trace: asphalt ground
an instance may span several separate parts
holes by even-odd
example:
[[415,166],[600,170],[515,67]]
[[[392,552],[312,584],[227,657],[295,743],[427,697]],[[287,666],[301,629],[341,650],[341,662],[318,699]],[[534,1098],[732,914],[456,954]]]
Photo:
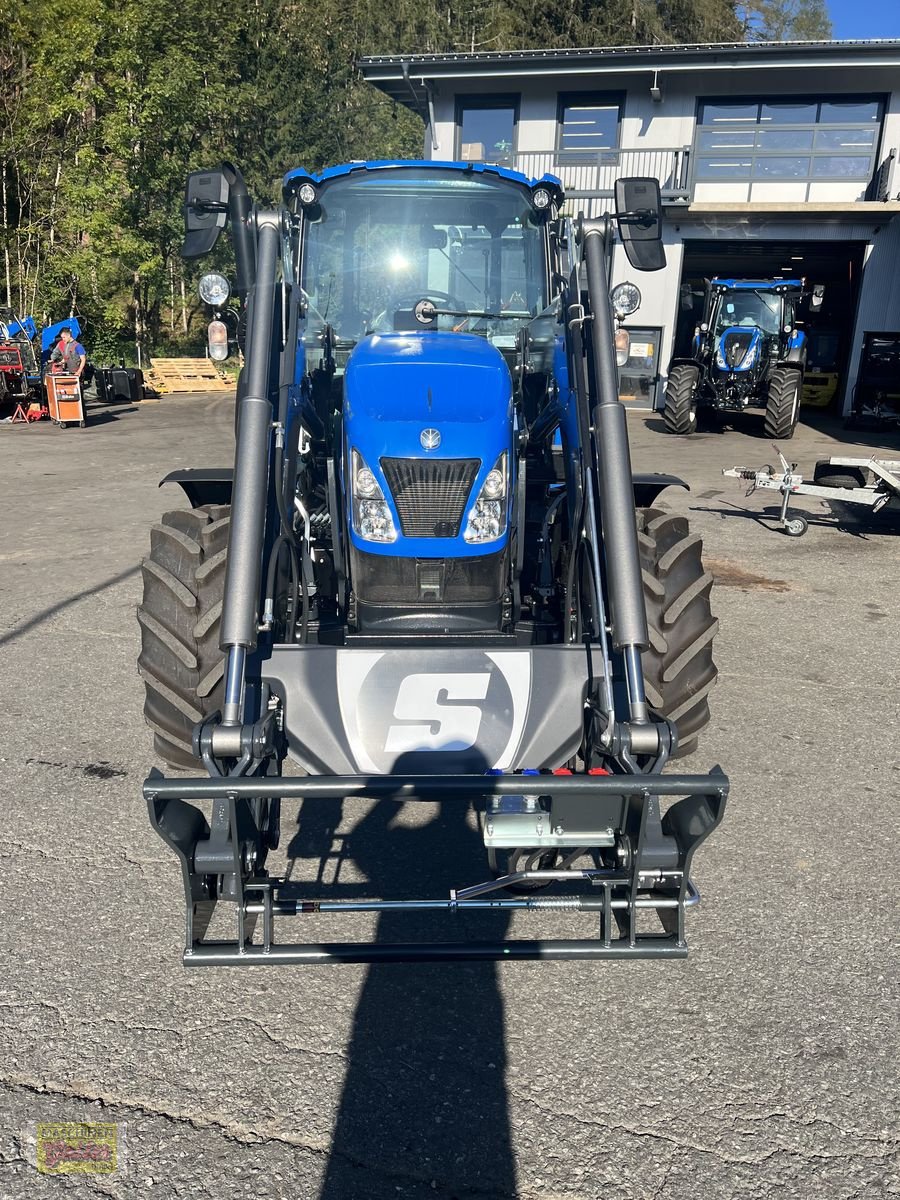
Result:
[[[693,490],[666,493],[666,505],[689,514],[718,579],[713,604],[721,625],[712,727],[687,770],[722,764],[733,784],[725,820],[694,861],[704,903],[688,915],[690,959],[672,963],[529,963],[184,971],[181,883],[175,861],[150,828],[139,788],[153,761],[137,672],[139,567],[151,523],[181,500],[156,483],[171,468],[228,462],[233,418],[229,398],[181,396],[126,409],[93,410],[87,430],[0,425],[0,720],[2,964],[0,983],[0,1196],[14,1200],[64,1196],[375,1199],[399,1197],[660,1200],[875,1198],[900,1194],[897,883],[898,753],[898,529],[807,503],[813,521],[805,538],[787,539],[764,513],[778,498],[721,478],[721,467],[772,462],[773,449],[752,426],[680,441],[663,435],[658,418],[630,414],[636,468],[680,472]],[[435,895],[484,876],[476,834],[457,812],[346,802],[338,816],[284,814],[298,876],[399,892],[405,884]],[[115,1175],[42,1175],[31,1164],[37,1122],[114,1122],[125,1136],[126,1162]],[[810,473],[816,458],[847,451],[836,424],[801,429],[785,449]],[[870,437],[860,451],[900,455],[897,439]],[[346,917],[336,936],[363,936],[368,922]],[[561,915],[546,932],[578,934]]]

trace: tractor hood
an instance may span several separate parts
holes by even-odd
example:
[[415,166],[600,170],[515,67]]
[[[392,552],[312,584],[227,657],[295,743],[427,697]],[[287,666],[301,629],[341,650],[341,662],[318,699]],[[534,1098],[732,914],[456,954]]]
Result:
[[[489,469],[502,451],[510,446],[512,435],[512,387],[509,371],[501,354],[485,339],[476,335],[439,331],[368,336],[355,347],[347,363],[344,385],[344,417],[348,443],[368,457],[490,458]],[[424,430],[437,431],[437,445],[433,433],[423,440]]]
[[385,543],[361,540],[355,522],[351,522],[351,541],[369,554],[464,558],[502,551],[508,538],[506,517],[500,523],[501,531],[493,541],[464,541],[465,519],[491,472],[505,453],[508,484],[504,505],[509,506],[514,480],[512,380],[501,353],[481,336],[446,331],[426,331],[369,336],[356,345],[347,362],[344,381],[344,426],[348,462],[355,451],[375,477],[401,536]]
[[728,328],[719,335],[716,348],[716,366],[721,370],[732,372],[750,370],[757,362],[764,349],[764,336],[762,330],[753,326],[734,326]]

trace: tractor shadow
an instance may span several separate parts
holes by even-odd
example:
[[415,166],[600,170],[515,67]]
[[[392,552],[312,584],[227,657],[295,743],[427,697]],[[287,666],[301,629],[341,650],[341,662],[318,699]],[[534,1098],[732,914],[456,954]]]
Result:
[[[319,1200],[373,1200],[424,1197],[452,1200],[473,1194],[496,1198],[516,1196],[516,1184],[505,1081],[506,1053],[503,1004],[494,962],[433,964],[374,964],[368,967],[355,1014],[347,1055],[347,1070]],[[318,859],[317,880],[330,897],[445,898],[451,888],[489,878],[482,839],[466,820],[466,802],[453,800],[426,807],[386,800],[372,804],[345,838],[336,835],[342,816],[340,803],[305,800],[299,814],[297,831],[288,849],[289,858]],[[391,912],[378,914],[376,942],[443,940],[503,940],[509,922],[504,913],[406,914]],[[351,862],[368,883],[341,883],[340,869]],[[423,823],[407,824],[404,810],[413,805],[428,817]],[[335,916],[334,939],[342,937],[341,916]]]

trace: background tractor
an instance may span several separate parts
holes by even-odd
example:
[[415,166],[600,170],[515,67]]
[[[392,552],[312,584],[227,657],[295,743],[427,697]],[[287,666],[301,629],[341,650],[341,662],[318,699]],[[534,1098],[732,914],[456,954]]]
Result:
[[[160,756],[195,777],[150,775],[143,787],[153,825],[181,862],[188,915],[186,965],[526,957],[684,957],[684,913],[699,897],[690,880],[692,854],[721,819],[728,787],[724,774],[661,774],[667,761],[698,746],[715,678],[711,584],[686,521],[655,504],[671,475],[632,475],[624,409],[618,399],[609,264],[616,226],[635,268],[663,267],[658,183],[643,179],[617,182],[617,219],[566,221],[560,184],[479,163],[381,162],[288,173],[278,209],[256,208],[235,168],[194,173],[186,185],[186,256],[207,254],[230,219],[245,361],[238,388],[234,469],[174,471],[193,509],[168,513],[152,530],[140,616],[147,716]],[[396,802],[437,801],[478,812],[490,875],[439,898],[393,900],[323,895],[267,871],[284,799],[327,805],[357,796]],[[591,914],[596,936],[576,939],[395,943],[276,943],[274,917],[388,911],[401,913],[564,910]],[[237,936],[226,943],[205,940],[205,922],[215,901],[237,905]],[[200,292],[221,311],[229,281],[206,276]],[[220,355],[227,343],[216,319],[209,330]]]
[[[76,339],[80,336],[81,328],[78,319],[74,317],[49,325],[39,330],[32,316],[19,317],[12,309],[0,308],[0,405],[7,404],[43,403],[42,379],[54,348],[59,341],[62,330],[68,328]],[[91,372],[86,372],[84,383],[89,382]]]
[[[684,436],[695,432],[704,413],[721,415],[754,407],[764,409],[764,430],[767,437],[785,439],[792,437],[797,422],[807,354],[807,336],[797,323],[797,310],[805,289],[802,280],[762,281],[715,278],[708,283],[702,321],[695,330],[691,358],[674,358],[669,367],[663,418],[668,432]],[[812,292],[811,307],[821,306],[821,287]]]

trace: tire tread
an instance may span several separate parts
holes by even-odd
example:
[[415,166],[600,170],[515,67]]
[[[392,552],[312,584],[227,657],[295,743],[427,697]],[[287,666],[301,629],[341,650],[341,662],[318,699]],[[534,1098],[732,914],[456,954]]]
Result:
[[229,506],[209,505],[197,509],[168,511],[151,529],[150,552],[142,563],[143,597],[137,613],[141,634],[141,650],[137,665],[145,686],[144,716],[153,735],[155,752],[169,765],[189,769],[198,765],[191,748],[194,724],[221,706],[224,683],[224,657],[218,645],[230,518]]
[[676,722],[680,742],[675,755],[682,756],[695,750],[698,738],[710,721],[708,697],[717,680],[717,671],[711,651],[718,628],[718,622],[712,615],[710,602],[713,580],[702,564],[702,538],[691,534],[685,517],[656,509],[637,509],[638,536],[651,648],[642,654],[647,700],[657,713]]

